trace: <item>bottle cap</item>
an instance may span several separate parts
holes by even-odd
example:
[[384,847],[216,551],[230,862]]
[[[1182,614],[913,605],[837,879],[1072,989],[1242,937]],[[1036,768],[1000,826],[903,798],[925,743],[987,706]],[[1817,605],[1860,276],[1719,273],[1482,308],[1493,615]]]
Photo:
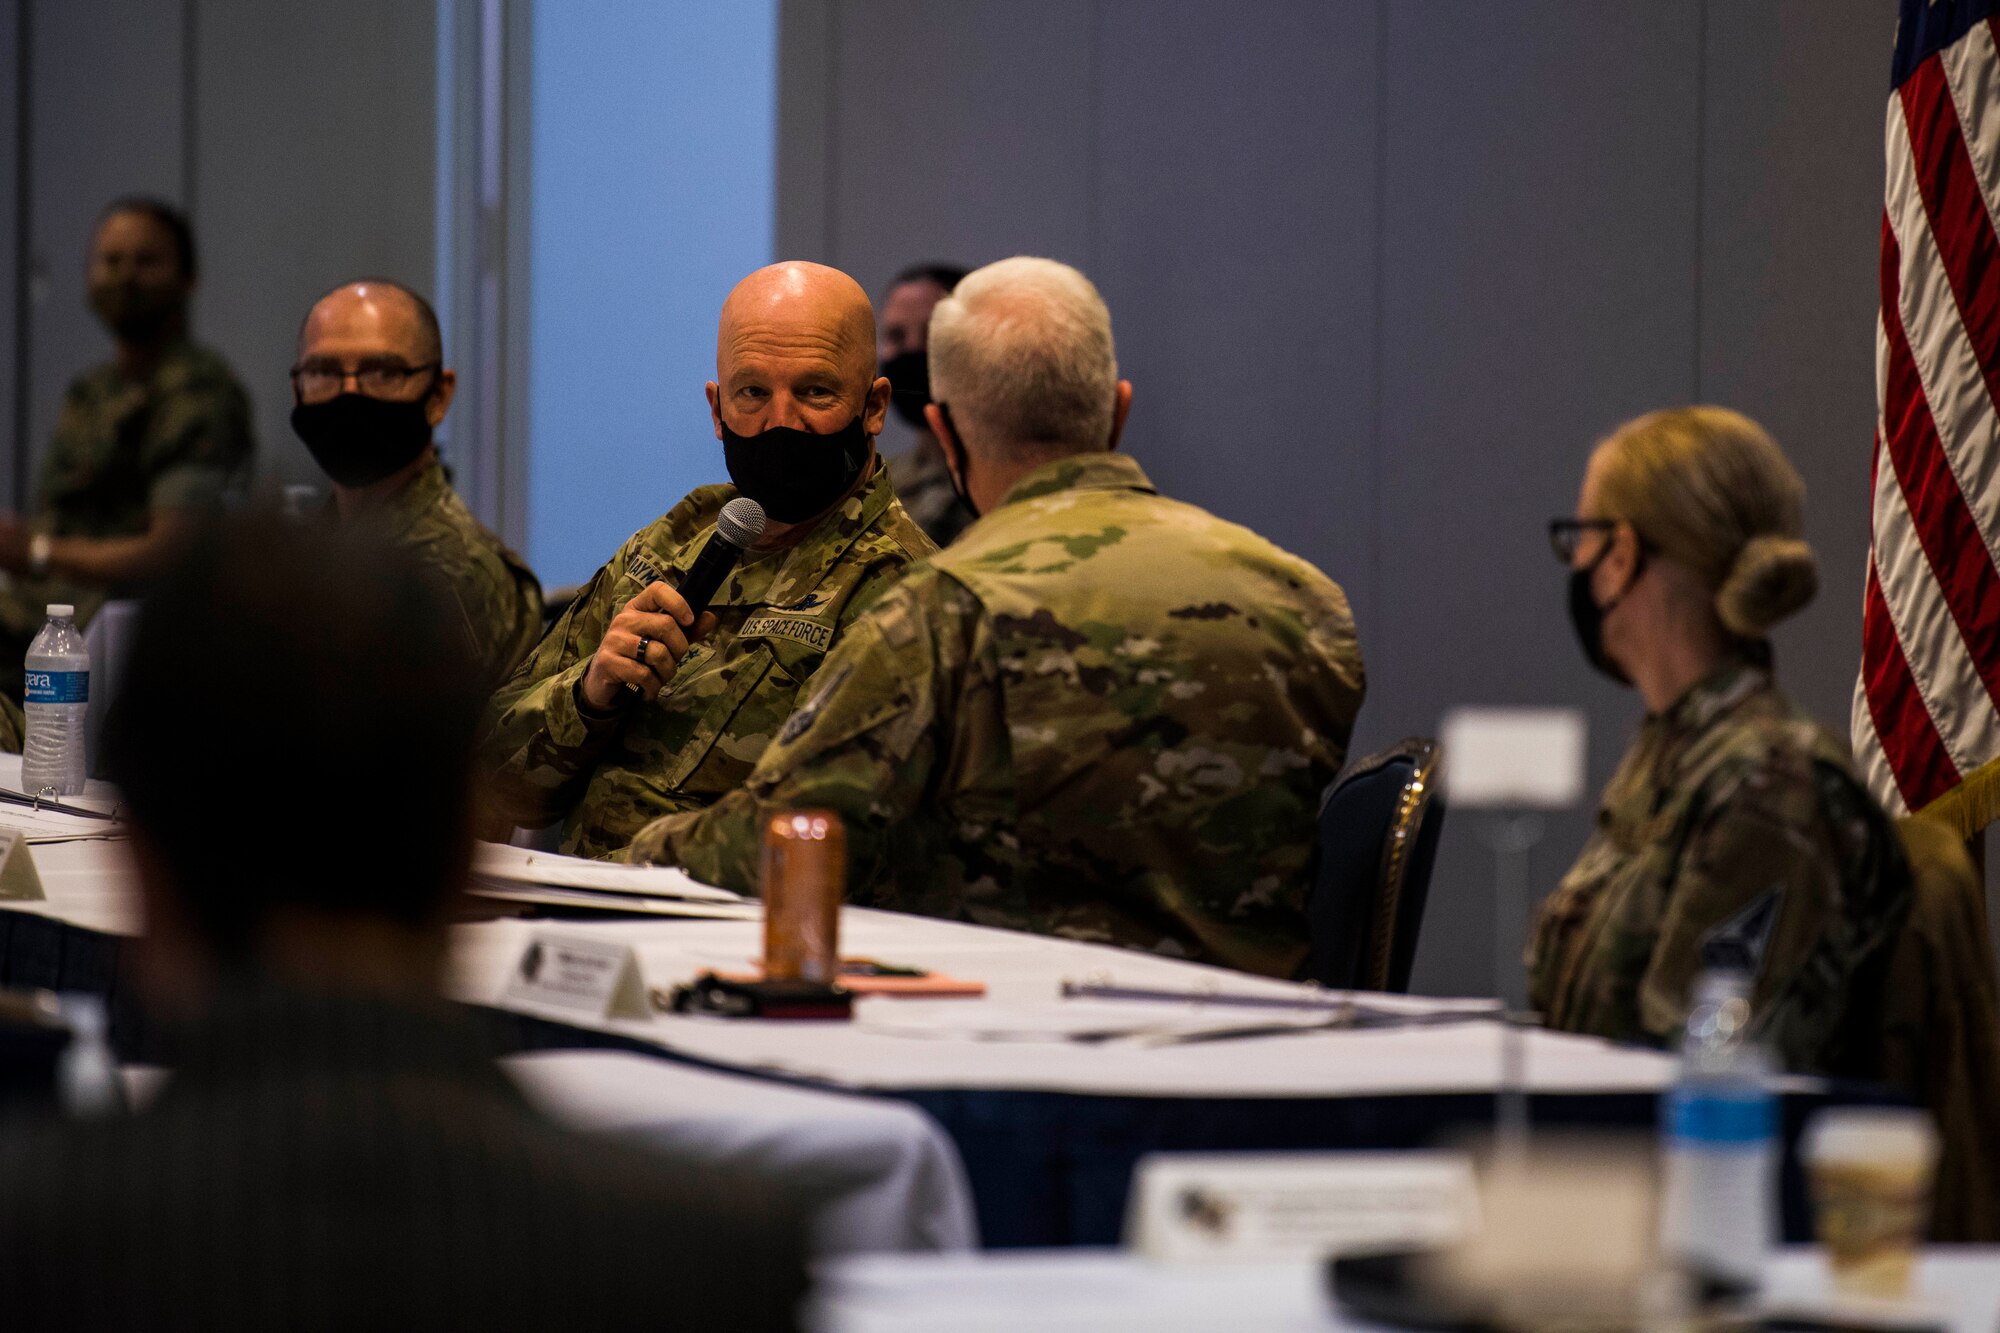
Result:
[[74,606],[70,604],[48,604],[46,608],[46,615],[51,618],[69,618],[74,616]]

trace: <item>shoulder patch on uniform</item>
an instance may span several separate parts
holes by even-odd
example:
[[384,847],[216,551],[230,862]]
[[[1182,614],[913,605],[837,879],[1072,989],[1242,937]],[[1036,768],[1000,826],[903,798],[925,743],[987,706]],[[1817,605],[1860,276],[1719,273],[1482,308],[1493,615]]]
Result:
[[660,565],[646,551],[636,551],[628,558],[627,571],[644,586],[664,579],[664,572]]
[[1699,953],[1705,967],[1739,968],[1753,976],[1761,975],[1764,956],[1776,924],[1783,893],[1782,882],[1777,882],[1732,917],[1718,924],[1700,938]]
[[778,736],[778,742],[783,745],[793,742],[809,728],[824,709],[826,702],[850,674],[851,668],[843,667],[840,671],[813,691],[812,696],[794,711],[786,721]]
[[878,626],[885,641],[895,648],[904,648],[915,642],[917,631],[907,606],[898,601],[892,601],[876,610]]

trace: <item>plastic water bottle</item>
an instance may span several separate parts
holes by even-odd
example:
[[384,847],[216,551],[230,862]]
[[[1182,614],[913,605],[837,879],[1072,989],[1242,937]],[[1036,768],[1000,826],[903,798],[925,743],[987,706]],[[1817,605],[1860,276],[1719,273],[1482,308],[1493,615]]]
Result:
[[1774,1239],[1774,1208],[1779,1148],[1777,1111],[1767,1056],[1749,1034],[1753,980],[1746,967],[1713,967],[1699,979],[1683,1038],[1677,1084],[1664,1095],[1662,1110],[1664,1157],[1661,1245],[1665,1257],[1703,1275],[1755,1288]]
[[26,656],[25,724],[26,731],[22,765],[23,788],[28,795],[67,796],[83,792],[86,772],[85,717],[88,705],[90,662],[83,638],[74,624],[74,608],[64,603],[47,606],[48,621],[32,642]]
[[114,1114],[124,1109],[123,1087],[108,1039],[108,1016],[103,998],[88,994],[63,995],[61,1005],[70,1023],[72,1036],[58,1063],[57,1077],[59,1101],[66,1113],[75,1118],[94,1119]]

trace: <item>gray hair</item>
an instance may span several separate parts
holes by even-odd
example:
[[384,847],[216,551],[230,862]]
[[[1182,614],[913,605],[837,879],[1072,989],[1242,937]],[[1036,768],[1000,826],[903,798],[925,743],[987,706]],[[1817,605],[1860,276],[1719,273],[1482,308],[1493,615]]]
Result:
[[1018,459],[1104,449],[1111,435],[1118,373],[1109,312],[1094,285],[1078,270],[1048,258],[1012,257],[973,271],[936,305],[929,327],[928,357],[933,399],[951,408],[955,424],[970,418],[991,442]]

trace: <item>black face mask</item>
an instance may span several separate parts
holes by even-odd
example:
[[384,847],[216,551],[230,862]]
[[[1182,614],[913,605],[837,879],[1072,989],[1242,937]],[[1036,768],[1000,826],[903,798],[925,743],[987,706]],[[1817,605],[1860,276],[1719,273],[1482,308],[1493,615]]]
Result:
[[923,408],[932,402],[928,376],[927,350],[903,351],[882,364],[880,373],[890,380],[893,406],[899,417],[915,430],[928,430]]
[[865,408],[844,428],[823,436],[791,427],[772,427],[752,436],[739,435],[722,420],[725,462],[731,480],[742,494],[758,502],[771,520],[796,525],[826,512],[853,488],[870,456],[870,438],[865,430]]
[[[1619,604],[1629,592],[1631,584],[1608,605],[1601,606],[1596,602],[1591,585],[1593,573],[1611,551],[1608,540],[1603,550],[1585,567],[1575,569],[1570,573],[1568,589],[1568,609],[1577,638],[1587,659],[1596,670],[1622,685],[1631,685],[1630,677],[1619,664],[1606,653],[1603,644],[1603,623],[1605,616]],[[1644,568],[1644,551],[1641,547],[1632,577],[1635,582]]]
[[958,448],[959,462],[957,470],[947,467],[947,476],[955,497],[975,521],[982,516],[980,510],[973,502],[967,486],[962,479],[969,467],[969,453],[952,419],[948,405],[940,403],[938,407],[952,438]]
[[428,396],[410,401],[388,401],[354,393],[344,393],[320,403],[296,403],[291,416],[291,427],[325,473],[335,484],[350,488],[365,487],[384,480],[408,466],[431,443],[432,429],[425,412]]
[[103,324],[116,338],[128,342],[149,342],[159,337],[182,308],[182,293],[178,287],[130,282],[106,282],[91,285],[88,293],[90,306]]

